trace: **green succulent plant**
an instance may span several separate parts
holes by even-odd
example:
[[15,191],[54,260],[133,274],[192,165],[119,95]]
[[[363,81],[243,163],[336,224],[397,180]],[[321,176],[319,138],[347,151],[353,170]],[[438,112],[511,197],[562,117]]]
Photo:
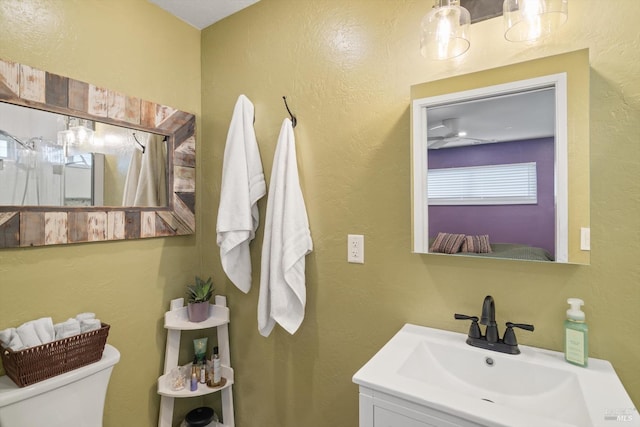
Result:
[[187,292],[188,302],[191,303],[207,302],[211,299],[214,290],[212,278],[210,276],[206,281],[195,275],[195,284],[187,286]]

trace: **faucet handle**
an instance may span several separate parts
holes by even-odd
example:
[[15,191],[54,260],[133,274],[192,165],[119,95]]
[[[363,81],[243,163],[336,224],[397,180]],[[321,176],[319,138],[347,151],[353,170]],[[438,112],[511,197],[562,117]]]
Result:
[[478,324],[479,318],[476,316],[470,316],[462,314],[455,313],[454,318],[458,320],[471,320],[472,322],[469,329],[468,338],[481,338],[481,333],[480,328]]
[[534,325],[528,324],[523,324],[508,322],[506,322],[506,328],[503,338],[503,343],[509,345],[513,346],[517,346],[517,340],[515,334],[513,330],[514,327],[530,331],[534,331]]

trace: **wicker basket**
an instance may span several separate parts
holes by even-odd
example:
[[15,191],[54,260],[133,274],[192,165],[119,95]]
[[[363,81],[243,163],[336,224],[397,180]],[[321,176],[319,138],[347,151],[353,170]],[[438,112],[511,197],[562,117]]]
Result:
[[76,335],[38,346],[16,351],[4,347],[0,344],[0,354],[6,374],[20,387],[27,386],[95,362],[101,359],[106,342],[110,326],[102,322],[101,328],[96,330]]

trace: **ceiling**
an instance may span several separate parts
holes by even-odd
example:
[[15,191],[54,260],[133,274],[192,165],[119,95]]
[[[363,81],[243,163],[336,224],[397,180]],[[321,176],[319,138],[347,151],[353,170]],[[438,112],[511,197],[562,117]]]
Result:
[[260,0],[147,0],[153,3],[194,27],[201,30],[222,19],[258,2]]
[[555,91],[551,88],[546,88],[498,96],[470,100],[429,107],[427,111],[429,148],[434,149],[476,144],[524,140],[548,137],[555,135]]

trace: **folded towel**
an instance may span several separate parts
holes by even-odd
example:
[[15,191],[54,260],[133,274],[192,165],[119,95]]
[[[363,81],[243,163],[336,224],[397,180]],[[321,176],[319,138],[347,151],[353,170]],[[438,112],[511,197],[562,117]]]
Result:
[[34,322],[28,322],[16,328],[17,334],[23,344],[26,348],[37,346],[42,344],[42,343],[36,331],[35,327]]
[[305,256],[312,251],[313,247],[305,205],[299,182],[294,133],[291,121],[287,117],[282,125],[275,153],[269,191],[262,251],[260,289],[258,305],[258,322],[259,332],[265,337],[270,334],[276,322],[291,334],[295,333],[303,321],[306,301],[305,272]]
[[80,323],[77,319],[71,318],[66,321],[55,325],[54,326],[56,336],[56,340],[57,340],[80,334],[81,332],[81,327]]
[[259,224],[259,214],[257,201],[266,194],[266,186],[261,159],[253,126],[254,114],[254,106],[245,95],[240,95],[236,103],[226,141],[223,164],[220,200],[217,221],[217,243],[220,248],[221,264],[227,276],[244,294],[250,290],[252,272],[249,245],[255,236],[255,232]]
[[42,345],[54,341],[55,337],[54,325],[51,317],[45,317],[27,323],[33,323],[37,335]]
[[16,329],[14,328],[7,328],[7,329],[0,331],[0,341],[5,347],[9,347],[9,345],[12,339],[16,334]]
[[83,333],[95,330],[100,329],[101,325],[101,321],[98,319],[85,319],[80,321],[81,332]]
[[77,315],[76,315],[75,319],[79,321],[91,319],[95,319],[96,316],[95,313],[87,312],[85,313],[81,313]]

